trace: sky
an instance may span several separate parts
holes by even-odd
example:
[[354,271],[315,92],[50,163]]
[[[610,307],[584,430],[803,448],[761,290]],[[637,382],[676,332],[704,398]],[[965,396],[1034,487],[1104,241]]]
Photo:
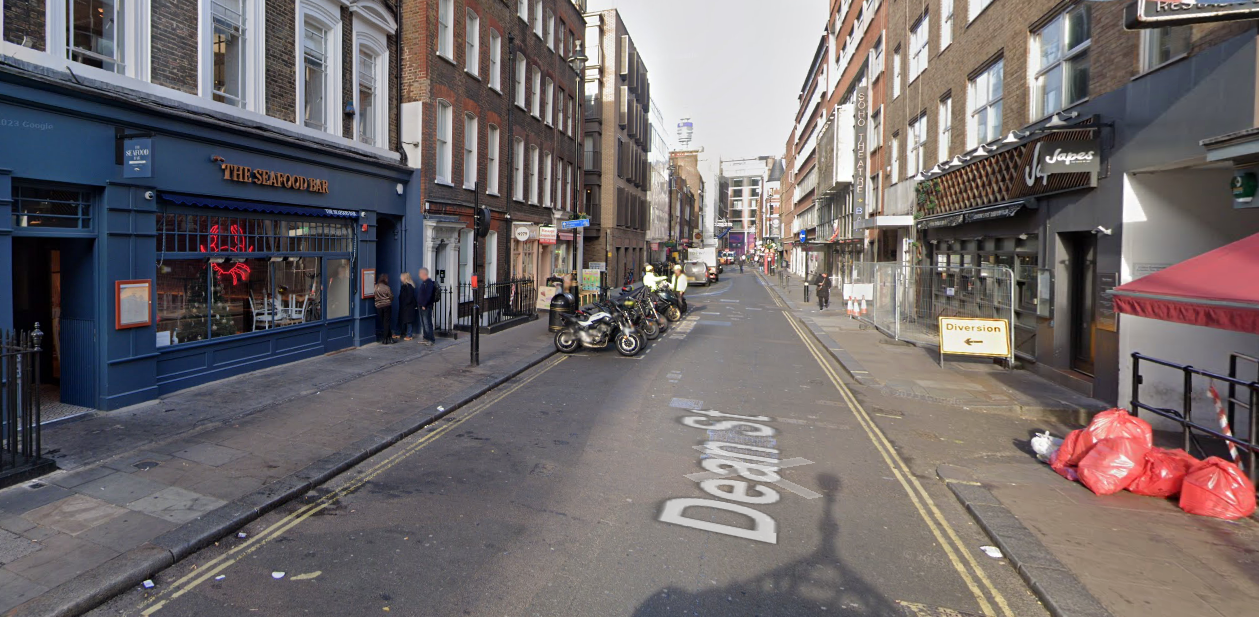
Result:
[[617,8],[648,70],[652,96],[664,116],[671,146],[676,148],[676,125],[681,118],[690,117],[695,126],[693,148],[704,146],[706,157],[729,159],[782,154],[798,108],[798,97],[826,23],[829,0],[588,0],[588,11]]

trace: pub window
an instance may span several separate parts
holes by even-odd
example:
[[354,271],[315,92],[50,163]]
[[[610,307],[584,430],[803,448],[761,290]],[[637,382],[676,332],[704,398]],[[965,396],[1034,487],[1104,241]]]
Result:
[[124,73],[122,51],[123,31],[123,8],[118,0],[67,0],[68,58],[76,62],[113,72]]
[[159,348],[349,317],[353,299],[352,268],[353,224],[345,219],[277,219],[238,213],[168,212],[157,214],[158,254],[155,298],[157,342]]
[[212,84],[213,100],[239,107],[244,107],[245,69],[245,21],[243,13],[243,0],[213,0],[211,8],[213,25],[212,38]]
[[1078,102],[1088,96],[1088,86],[1090,67],[1089,51],[1091,35],[1089,5],[1083,4],[1061,14],[1041,30],[1033,35],[1032,60],[1034,75],[1031,83],[1032,93],[1032,118],[1041,118]]
[[13,198],[12,217],[14,227],[26,228],[73,229],[91,229],[91,200],[92,194],[88,191],[71,188],[24,185],[15,183],[13,187]]
[[327,30],[312,22],[307,22],[304,27],[303,44],[303,120],[306,127],[322,131],[328,130],[327,91],[329,86],[327,56]]
[[365,50],[360,50],[358,62],[358,123],[359,141],[371,145],[377,145],[377,116],[378,98],[376,93],[377,75],[377,56]]

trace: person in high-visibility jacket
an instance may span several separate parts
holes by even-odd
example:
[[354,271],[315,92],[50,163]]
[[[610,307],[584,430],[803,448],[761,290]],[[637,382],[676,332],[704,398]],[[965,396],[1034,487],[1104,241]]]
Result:
[[684,274],[682,265],[678,265],[674,267],[674,272],[667,282],[674,291],[678,293],[682,304],[681,308],[684,312],[689,310],[686,300],[685,294],[688,284],[688,277]]
[[645,266],[645,273],[643,277],[643,285],[652,291],[656,291],[660,283],[664,281],[665,277],[662,275],[657,275],[654,271],[654,267],[649,264]]

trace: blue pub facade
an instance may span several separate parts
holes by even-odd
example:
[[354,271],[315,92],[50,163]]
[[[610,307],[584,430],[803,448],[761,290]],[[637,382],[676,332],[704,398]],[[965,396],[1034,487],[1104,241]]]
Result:
[[[375,307],[364,292],[376,272],[394,273],[422,254],[419,187],[400,158],[312,139],[296,127],[290,131],[123,90],[79,76],[13,61],[0,67],[0,272],[12,275],[0,277],[0,329],[41,327],[45,334],[44,374],[59,387],[60,402],[95,409],[114,409],[156,398],[175,390],[371,342]],[[408,212],[417,232],[407,234]]]

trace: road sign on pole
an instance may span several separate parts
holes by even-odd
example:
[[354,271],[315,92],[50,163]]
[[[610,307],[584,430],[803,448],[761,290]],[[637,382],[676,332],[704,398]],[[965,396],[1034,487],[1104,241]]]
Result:
[[588,227],[590,224],[590,219],[574,219],[572,220],[562,221],[560,225],[560,229],[575,229],[584,227]]
[[802,244],[803,243],[807,242],[807,230],[801,230],[799,234],[799,240]]

